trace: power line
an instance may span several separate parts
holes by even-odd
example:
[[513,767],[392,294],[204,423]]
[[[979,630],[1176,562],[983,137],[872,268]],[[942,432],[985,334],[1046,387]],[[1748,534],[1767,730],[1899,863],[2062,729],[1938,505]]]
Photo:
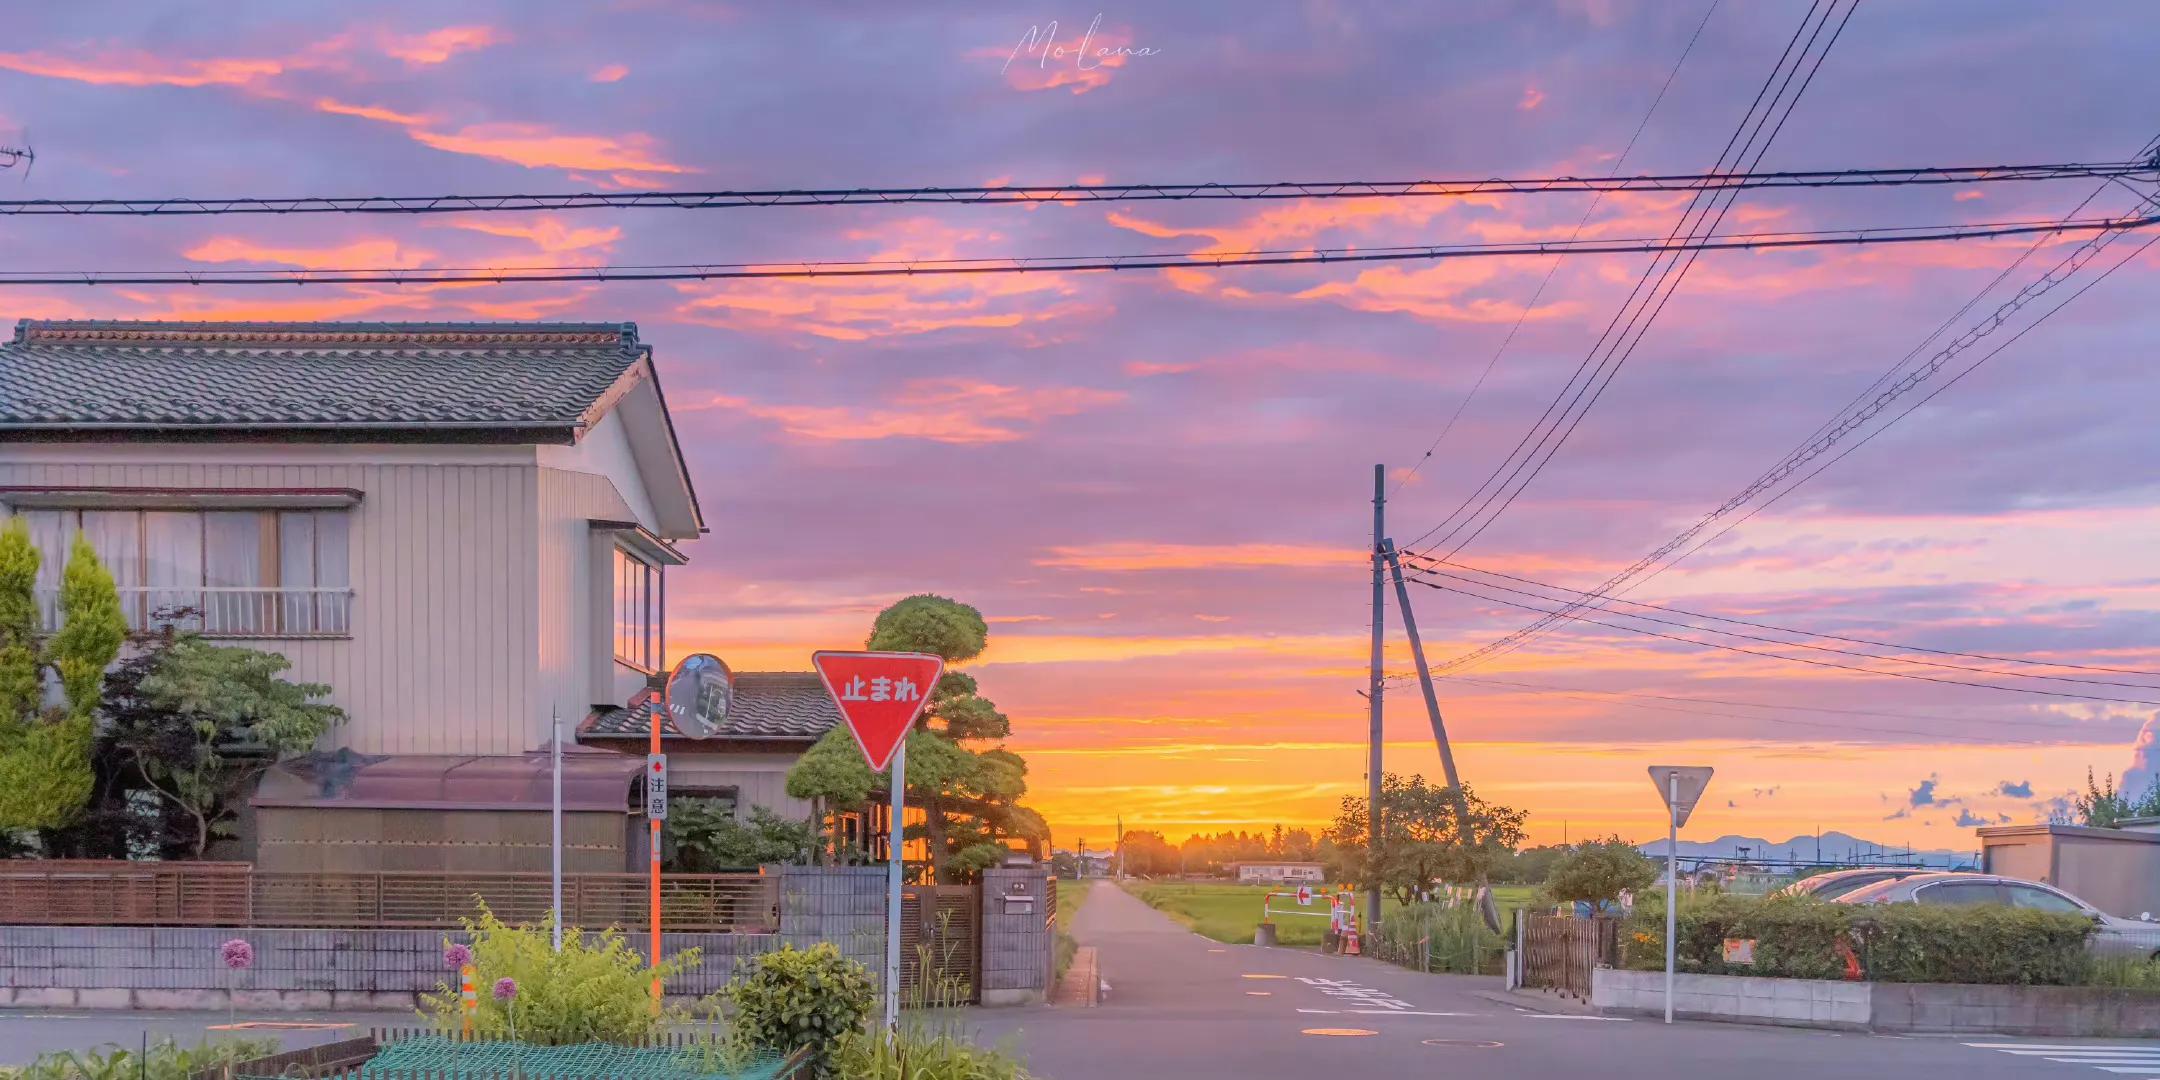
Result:
[[0,215],[47,216],[194,216],[248,214],[422,214],[561,211],[589,209],[718,209],[787,206],[880,205],[927,203],[970,205],[1171,201],[1450,197],[1596,192],[1745,190],[1767,188],[1826,188],[1970,184],[2106,178],[2160,182],[2160,161],[2132,161],[1589,177],[1500,178],[1451,180],[1096,184],[628,192],[406,196],[190,197],[0,200]]
[[[1479,486],[1439,523],[1406,546],[1414,547],[1444,528],[1448,530],[1433,546],[1446,545],[1476,522],[1476,528],[1448,550],[1456,555],[1502,515],[1565,443],[1636,348],[1693,265],[1694,258],[1665,260],[1662,254],[1651,261],[1590,350],[1531,427]],[[1843,20],[1790,100],[1784,96],[1836,9],[1837,0],[1815,0],[1712,167],[1714,173],[1745,161],[1767,127],[1768,133],[1747,169],[1759,164],[1845,26]],[[1737,197],[1736,191],[1720,200],[1719,192],[1698,191],[1674,226],[1669,238],[1695,240],[1713,235]],[[1858,5],[1856,0],[1844,15],[1847,20]]]
[[[1644,704],[1626,701],[1610,702],[1627,707],[1748,722],[1762,722],[1874,734],[1890,734],[1907,735],[1939,741],[1954,741],[1987,744],[2045,745],[2035,740],[1986,738],[1876,725],[1849,725],[1765,715],[1739,715],[1713,711]],[[1620,691],[1595,690],[1583,688],[1558,688],[1479,677],[1454,676],[1451,681],[1500,686],[1559,696],[1575,697],[1584,700],[1598,700],[1587,695],[1622,697],[1645,697],[1708,701],[1714,699],[1688,699]],[[1742,705],[1752,704],[1744,702],[1725,702]]]
[[[1951,359],[2009,323],[2011,317],[2076,274],[2120,233],[2102,233],[2087,240],[2038,278],[1905,375],[1890,383],[1859,409],[1845,409],[1815,437],[1681,533],[1569,604],[1570,610],[1604,602],[1610,593],[1695,539],[1712,524],[1776,486],[1837,445],[1900,398],[1939,372]],[[1435,670],[1454,670],[1519,646],[1556,620],[1546,616],[1489,644],[1439,664]],[[1969,372],[2015,342],[2128,261],[2128,257],[2084,285],[1963,370]],[[1808,475],[1808,479],[1874,437],[1870,435]],[[1887,421],[1876,434],[1917,410],[1917,404]]]
[[[2144,684],[2070,676],[2010,672],[1946,662],[1877,654],[1804,642],[1797,642],[1711,627],[1701,627],[1687,622],[1631,612],[1607,611],[1616,616],[1774,645],[1869,659],[1889,661],[1997,677],[2031,679],[2160,691],[2160,687]],[[1564,603],[1567,598],[1550,596],[1441,571],[1425,570],[1421,572],[1551,603]],[[1836,637],[1832,635],[1808,635],[1804,632],[1740,620],[1723,620],[1794,635]],[[1636,601],[1619,601],[1656,610],[1672,610]],[[1629,626],[1607,623],[1625,629],[1636,629]],[[1722,619],[1718,615],[1701,618]]]
[[[1518,315],[1489,358],[1478,376],[1422,455],[1398,480],[1390,495],[1400,491],[1434,455],[1504,355],[1557,273],[1562,260],[1555,258],[1543,278],[1519,311]],[[1685,63],[1721,1],[1711,0],[1701,19],[1608,173],[1615,176],[1624,165]],[[1569,236],[1570,241],[1577,239],[1603,201],[1604,192],[1598,192],[1592,199]]]
[[[1954,717],[1909,713],[1772,703],[1717,697],[1668,695],[1642,691],[1595,690],[1580,688],[1567,688],[1570,692],[1605,694],[1656,699],[1684,703],[1708,704],[1897,720],[1991,724],[2004,726],[2078,729],[2085,725],[2075,722],[2060,723],[2025,719],[2008,720],[1964,716]],[[1448,681],[1512,687],[1541,691],[1559,689],[1539,684],[1518,682],[1490,676],[1447,676]],[[1395,677],[1414,678],[1414,673],[1405,673]]]
[[[1426,587],[1472,597],[1490,602],[1605,627],[1696,646],[1814,666],[1958,686],[2085,701],[2160,706],[2160,700],[2133,699],[2033,688],[1974,682],[1908,672],[1880,669],[1787,655],[1716,642],[1709,642],[1626,624],[1596,619],[1579,611],[1556,610],[1418,578],[1417,583]],[[1648,618],[1631,615],[1623,617]]]
[[1784,249],[1918,243],[2025,235],[2129,231],[2160,225],[2160,213],[2149,216],[2072,221],[2012,222],[1733,234],[1714,238],[1562,241],[1201,253],[1161,253],[1114,256],[1051,256],[905,260],[856,260],[580,266],[198,270],[0,270],[0,285],[266,285],[592,282],[936,276],[1324,264],[1555,255],[1590,255]]
[[[1801,630],[1740,618],[1690,610],[1671,605],[1610,596],[1612,601],[1681,615],[1749,626],[1799,636],[1835,640],[1934,655],[1963,657],[1993,662],[2137,675],[2160,678],[2160,672],[1965,652],[1886,642],[1825,632]],[[1573,594],[1574,590],[1549,583],[1434,557],[1406,553],[1404,557],[1452,567],[1473,573],[1535,586],[1549,591]],[[2107,682],[2102,685],[2135,686],[2146,689],[2160,689],[2140,684]]]

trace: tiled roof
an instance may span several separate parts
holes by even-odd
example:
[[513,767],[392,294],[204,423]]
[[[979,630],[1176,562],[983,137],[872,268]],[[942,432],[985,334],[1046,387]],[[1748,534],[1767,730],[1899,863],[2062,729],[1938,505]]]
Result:
[[[844,722],[818,674],[811,672],[737,672],[733,674],[734,694],[723,729],[714,739],[779,739],[811,741]],[[646,704],[632,709],[616,708],[596,711],[579,733],[580,739],[648,738],[652,705]],[[662,739],[681,738],[671,721],[663,721]]]
[[11,342],[0,343],[0,425],[40,427],[565,427],[575,425],[645,355],[633,323],[251,323],[22,320]]

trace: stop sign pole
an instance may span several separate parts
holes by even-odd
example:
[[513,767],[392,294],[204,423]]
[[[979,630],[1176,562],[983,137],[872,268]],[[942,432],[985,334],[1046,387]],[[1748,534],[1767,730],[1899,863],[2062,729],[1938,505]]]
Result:
[[1665,948],[1665,1023],[1672,1023],[1676,959],[1677,902],[1677,830],[1685,823],[1703,794],[1713,773],[1712,767],[1651,765],[1648,770],[1668,808],[1669,818]]
[[887,922],[884,988],[884,1021],[887,1032],[897,1031],[899,993],[903,855],[902,830],[905,777],[906,737],[942,674],[943,658],[917,653],[820,651],[813,654],[813,663],[873,772],[890,767]]

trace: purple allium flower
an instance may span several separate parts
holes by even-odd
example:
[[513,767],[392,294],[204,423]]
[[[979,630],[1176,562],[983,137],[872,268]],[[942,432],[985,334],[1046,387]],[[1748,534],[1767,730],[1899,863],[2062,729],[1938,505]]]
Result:
[[461,969],[472,962],[473,956],[471,949],[462,943],[446,943],[443,952],[443,956],[446,966],[452,969]]
[[494,984],[492,993],[496,1000],[507,1002],[512,1000],[518,995],[518,985],[512,977],[503,977]]
[[231,970],[244,970],[252,966],[254,955],[252,947],[246,940],[235,938],[223,943],[220,950],[222,962]]

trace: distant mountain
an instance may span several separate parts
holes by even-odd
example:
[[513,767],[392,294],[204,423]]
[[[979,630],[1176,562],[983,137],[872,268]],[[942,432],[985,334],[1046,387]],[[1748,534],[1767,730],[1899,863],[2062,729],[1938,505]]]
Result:
[[[1811,862],[1817,860],[1859,863],[1876,862],[1911,862],[1931,866],[1952,867],[1973,864],[1976,852],[1938,849],[1909,851],[1904,845],[1886,845],[1837,832],[1824,832],[1820,837],[1810,834],[1775,842],[1764,838],[1728,835],[1709,841],[1682,841],[1677,845],[1680,858],[1712,858]],[[1645,854],[1662,859],[1666,854],[1666,840],[1638,845]]]

